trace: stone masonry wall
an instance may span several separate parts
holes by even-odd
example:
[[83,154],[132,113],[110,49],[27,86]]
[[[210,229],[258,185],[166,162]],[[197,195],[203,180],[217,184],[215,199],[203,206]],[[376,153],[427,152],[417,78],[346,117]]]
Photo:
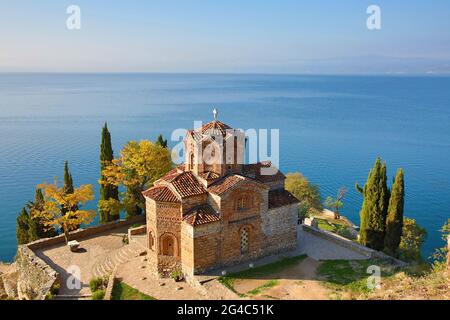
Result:
[[51,289],[59,280],[59,274],[41,259],[35,255],[33,251],[29,249],[25,244],[18,247],[16,260],[17,268],[19,273],[17,286],[18,300],[41,300],[45,299],[47,294]]
[[193,231],[194,238],[193,239],[194,250],[193,254],[194,258],[194,273],[200,273],[206,270],[213,268],[220,263],[221,249],[221,238],[220,236],[221,226],[220,222],[213,223],[197,227]]
[[266,237],[264,249],[264,254],[270,254],[288,250],[292,250],[296,248],[297,244],[297,231],[298,209],[298,205],[295,204],[272,209],[262,214],[262,229],[265,236]]

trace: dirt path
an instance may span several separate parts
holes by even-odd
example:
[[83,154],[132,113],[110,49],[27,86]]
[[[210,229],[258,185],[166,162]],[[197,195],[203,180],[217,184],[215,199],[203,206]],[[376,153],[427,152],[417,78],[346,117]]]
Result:
[[181,282],[177,283],[171,279],[160,279],[147,270],[148,263],[144,261],[145,257],[136,257],[118,267],[116,277],[128,285],[138,290],[143,293],[153,297],[159,300],[199,300],[204,298],[186,282]]
[[317,268],[321,263],[311,258],[307,258],[296,265],[285,269],[279,272],[270,275],[270,277],[266,277],[259,279],[240,279],[235,281],[234,286],[235,290],[240,293],[246,293],[264,285],[269,281],[276,280],[277,284],[271,288],[263,290],[259,294],[249,297],[252,299],[265,299],[269,298],[273,299],[294,300],[328,300],[330,292],[327,288],[322,285],[320,280],[317,280]]

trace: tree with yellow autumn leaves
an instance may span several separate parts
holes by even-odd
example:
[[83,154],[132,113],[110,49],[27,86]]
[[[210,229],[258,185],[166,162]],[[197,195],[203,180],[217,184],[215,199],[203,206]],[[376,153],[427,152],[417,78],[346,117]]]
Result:
[[145,204],[145,200],[141,192],[152,186],[154,182],[160,178],[172,168],[172,162],[169,150],[165,147],[147,140],[143,140],[139,142],[131,141],[127,143],[120,153],[120,157],[114,160],[102,170],[102,178],[98,181],[102,185],[124,186],[126,191],[122,195],[122,202],[110,198],[108,201],[100,201],[99,205],[108,210],[115,211],[125,209],[127,218],[142,214]]
[[65,238],[67,244],[69,240],[69,232],[77,227],[81,224],[89,224],[94,219],[96,212],[92,210],[82,210],[80,209],[85,203],[94,199],[93,185],[83,185],[78,188],[74,188],[73,193],[67,193],[64,186],[62,187],[58,186],[57,178],[53,184],[42,184],[37,187],[43,190],[44,194],[44,204],[40,209],[34,208],[31,209],[31,217],[38,219],[49,229],[53,228],[61,230]]

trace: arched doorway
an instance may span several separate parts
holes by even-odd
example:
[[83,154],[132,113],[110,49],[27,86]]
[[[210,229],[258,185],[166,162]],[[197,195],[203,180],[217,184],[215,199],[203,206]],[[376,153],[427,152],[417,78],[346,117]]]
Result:
[[162,255],[169,256],[176,256],[177,247],[176,244],[176,239],[173,235],[169,234],[164,234],[161,240],[162,251]]

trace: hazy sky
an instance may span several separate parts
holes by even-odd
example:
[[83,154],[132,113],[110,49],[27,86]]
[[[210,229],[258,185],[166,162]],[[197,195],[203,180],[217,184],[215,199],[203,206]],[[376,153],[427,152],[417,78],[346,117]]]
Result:
[[[417,1],[393,0],[309,0],[148,0],[111,1],[101,0],[28,0],[0,0],[0,71],[99,72],[243,72],[294,73],[450,73],[450,0]],[[366,28],[367,8],[371,3],[381,7],[382,30],[370,31]],[[66,28],[66,9],[71,3],[81,7],[81,30],[71,31]]]

